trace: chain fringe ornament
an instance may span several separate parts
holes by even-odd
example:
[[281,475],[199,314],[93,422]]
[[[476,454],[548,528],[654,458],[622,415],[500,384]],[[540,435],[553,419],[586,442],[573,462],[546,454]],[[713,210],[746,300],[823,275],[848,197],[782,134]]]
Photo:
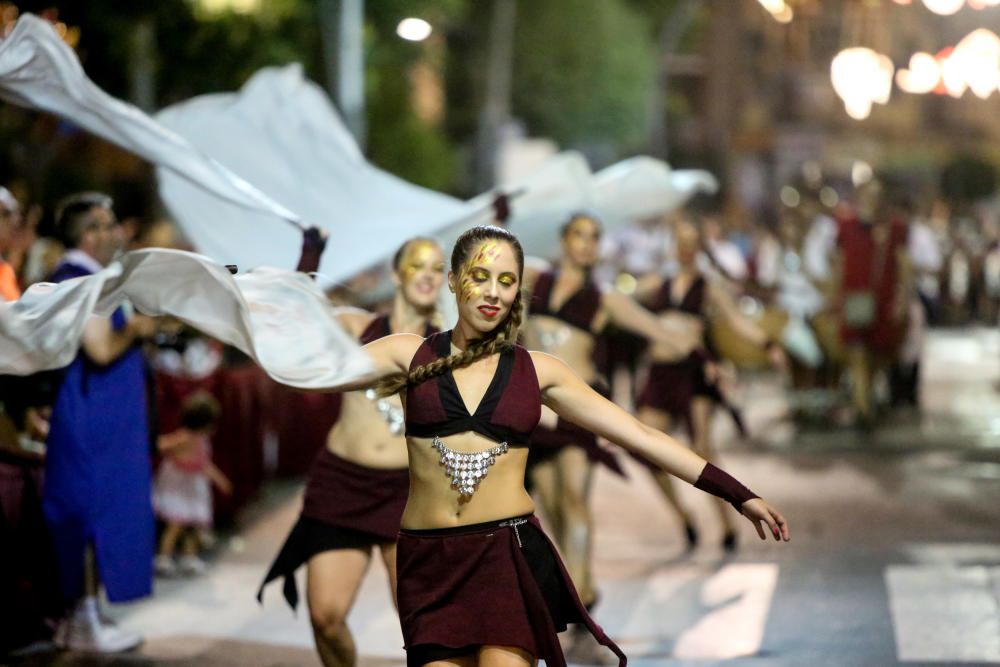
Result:
[[452,479],[452,487],[457,489],[462,496],[470,497],[478,487],[479,483],[486,475],[489,469],[496,461],[496,457],[506,453],[509,448],[507,442],[503,442],[496,446],[484,451],[475,453],[465,453],[457,452],[447,447],[439,438],[435,436],[431,445],[441,456],[440,463],[444,466],[446,474]]
[[381,418],[386,422],[391,433],[397,436],[403,434],[405,426],[405,418],[402,408],[394,405],[390,401],[385,398],[379,398],[375,389],[367,389],[364,394],[367,399],[375,403],[375,406]]

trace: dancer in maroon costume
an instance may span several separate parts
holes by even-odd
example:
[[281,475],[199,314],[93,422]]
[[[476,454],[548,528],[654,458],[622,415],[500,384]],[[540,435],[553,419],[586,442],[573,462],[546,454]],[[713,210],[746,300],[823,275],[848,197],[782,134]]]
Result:
[[[626,295],[602,291],[591,278],[591,271],[598,258],[601,228],[595,217],[584,213],[573,213],[561,230],[562,256],[557,269],[538,273],[526,271],[526,283],[530,284],[529,317],[522,334],[525,346],[553,354],[563,360],[597,391],[608,398],[608,392],[595,365],[594,354],[597,334],[610,323],[644,338],[658,341],[661,346],[672,346],[672,336],[655,317]],[[592,575],[592,520],[589,504],[593,462],[602,462],[619,474],[622,470],[613,454],[600,446],[593,433],[564,419],[558,419],[551,428],[544,422],[532,434],[529,473],[532,492],[539,501],[581,598],[589,610],[597,600],[597,594]],[[574,642],[573,657],[588,661],[591,656],[576,652],[589,650],[590,642]]]
[[588,616],[554,549],[533,518],[534,505],[524,486],[528,439],[544,404],[558,415],[654,461],[658,465],[702,489],[731,501],[756,527],[762,540],[767,526],[776,540],[789,539],[788,525],[775,510],[736,481],[665,434],[645,426],[592,389],[561,360],[541,352],[529,352],[515,344],[521,321],[523,256],[516,237],[497,227],[476,227],[461,235],[453,252],[448,284],[457,297],[459,320],[454,330],[425,339],[407,333],[385,337],[364,346],[375,368],[368,377],[332,390],[355,389],[375,385],[383,396],[405,391],[410,487],[398,544],[398,602],[408,665],[529,665],[541,658],[551,667],[566,665],[555,633],[570,622],[582,622],[625,663],[623,654]]
[[[773,362],[778,368],[785,365],[783,352],[769,340],[765,332],[739,314],[728,295],[719,287],[709,282],[695,265],[700,243],[698,231],[688,223],[676,226],[675,237],[680,270],[673,278],[645,280],[640,284],[639,293],[652,293],[652,299],[644,301],[675,334],[674,349],[652,344],[649,353],[651,360],[647,381],[637,398],[638,418],[645,424],[662,431],[670,430],[671,419],[681,419],[687,427],[695,453],[709,461],[715,457],[710,437],[710,419],[713,406],[725,402],[718,386],[717,360],[706,350],[709,308],[727,321],[737,334],[768,349]],[[690,547],[697,543],[698,534],[687,512],[678,502],[674,493],[672,476],[653,467],[652,473],[664,497],[681,517]],[[736,547],[735,524],[722,501],[716,503],[723,530],[723,545],[728,551]],[[677,355],[677,346],[685,351]]]
[[[397,398],[379,398],[372,391],[344,393],[341,416],[328,435],[327,445],[315,460],[305,494],[301,515],[266,576],[264,584],[283,576],[285,598],[294,609],[299,599],[293,572],[307,562],[308,602],[318,652],[326,667],[356,664],[355,645],[345,621],[370,560],[373,547],[378,548],[395,586],[395,544],[409,485],[406,448],[402,434],[402,408]],[[397,252],[393,264],[397,289],[391,313],[376,315],[354,309],[341,315],[341,323],[365,345],[397,332],[427,336],[435,333],[436,299],[444,278],[444,260],[440,247],[428,238],[408,240]]]

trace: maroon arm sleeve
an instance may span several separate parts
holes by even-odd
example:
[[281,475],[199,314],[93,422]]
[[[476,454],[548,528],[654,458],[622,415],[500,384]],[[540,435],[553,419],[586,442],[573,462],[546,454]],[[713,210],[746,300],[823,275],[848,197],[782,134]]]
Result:
[[708,462],[694,485],[694,487],[730,502],[739,512],[744,502],[759,497],[732,476]]
[[326,239],[321,235],[320,230],[316,227],[311,227],[303,232],[303,243],[300,258],[297,266],[296,271],[307,273],[311,273],[318,270],[320,259],[326,244]]

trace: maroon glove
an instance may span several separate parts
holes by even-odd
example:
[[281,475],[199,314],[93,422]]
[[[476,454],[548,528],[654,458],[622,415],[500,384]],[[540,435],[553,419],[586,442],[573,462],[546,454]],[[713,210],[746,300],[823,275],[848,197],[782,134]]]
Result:
[[501,226],[509,219],[511,212],[509,195],[502,193],[496,195],[492,203],[495,219]]
[[310,273],[317,271],[319,266],[320,258],[327,242],[327,238],[323,235],[318,227],[311,227],[303,232],[303,243],[300,258],[295,271]]
[[708,462],[694,485],[697,488],[729,502],[739,511],[746,501],[759,497],[730,475]]

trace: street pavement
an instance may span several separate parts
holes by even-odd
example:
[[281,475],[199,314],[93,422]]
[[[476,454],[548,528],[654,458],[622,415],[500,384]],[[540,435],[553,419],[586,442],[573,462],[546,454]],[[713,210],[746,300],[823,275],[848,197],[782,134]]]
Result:
[[[933,664],[1000,665],[1000,337],[992,330],[934,331],[928,340],[923,361],[922,411],[888,416],[872,433],[822,423],[803,428],[789,421],[786,393],[775,377],[741,377],[734,399],[745,408],[752,438],[739,442],[727,417],[714,424],[721,465],[779,508],[791,522],[791,543],[760,542],[749,523],[742,520],[738,551],[729,555],[720,548],[721,531],[707,496],[685,485],[679,495],[698,519],[699,547],[688,552],[677,517],[670,514],[643,468],[627,463],[628,480],[598,471],[592,498],[596,524],[595,566],[602,596],[595,617],[630,656],[629,665],[871,666]],[[275,484],[249,515],[241,533],[225,537],[208,574],[197,579],[158,581],[153,599],[111,610],[122,625],[143,632],[148,640],[138,652],[112,659],[42,653],[21,660],[23,665],[317,666],[306,609],[291,613],[274,584],[260,607],[254,599],[259,580],[298,513],[301,485]],[[402,642],[382,566],[374,562],[350,621],[364,666],[404,665]]]

